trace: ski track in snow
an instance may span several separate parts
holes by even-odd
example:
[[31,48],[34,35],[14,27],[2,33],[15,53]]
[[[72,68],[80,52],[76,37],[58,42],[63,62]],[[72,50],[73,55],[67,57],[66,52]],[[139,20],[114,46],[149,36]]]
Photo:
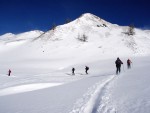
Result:
[[70,113],[116,113],[116,109],[115,107],[111,105],[111,98],[109,86],[110,84],[116,77],[115,75],[110,75],[110,76],[103,80],[97,83],[90,88],[89,88],[87,93],[84,96],[83,94],[83,98],[79,99],[75,104],[74,108],[73,109]]

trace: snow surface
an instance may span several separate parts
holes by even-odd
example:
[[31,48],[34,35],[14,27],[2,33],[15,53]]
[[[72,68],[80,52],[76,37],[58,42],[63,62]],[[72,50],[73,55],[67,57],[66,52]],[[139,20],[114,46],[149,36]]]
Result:
[[[67,24],[57,26],[55,30],[44,32],[36,30],[15,35],[16,34],[8,33],[0,36],[0,113],[150,113],[150,97],[149,95],[150,91],[149,83],[150,75],[149,69],[150,65],[150,34],[149,30],[145,30],[135,29],[135,35],[129,36],[126,34],[128,27],[112,24],[96,16],[88,13],[82,15],[77,19]],[[122,66],[122,71],[120,75],[115,75],[115,61],[118,56],[124,63]],[[126,60],[129,58],[133,61],[132,68],[128,70],[126,64]],[[86,42],[82,42],[78,40],[78,36],[82,36],[84,33],[88,38]],[[87,76],[84,69],[86,65],[90,67],[89,73]],[[75,75],[72,75],[71,71],[72,67],[75,67]],[[9,68],[12,71],[11,76],[7,76]]]

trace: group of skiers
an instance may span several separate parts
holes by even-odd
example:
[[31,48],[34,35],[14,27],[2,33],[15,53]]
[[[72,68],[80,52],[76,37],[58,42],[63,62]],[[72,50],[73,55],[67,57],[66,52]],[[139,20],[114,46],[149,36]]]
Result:
[[[87,66],[85,66],[85,73],[88,74],[89,67]],[[73,66],[72,71],[72,75],[75,75],[75,68]]]
[[[121,71],[121,66],[123,63],[119,58],[119,56],[115,62],[116,66],[116,74],[119,74]],[[130,59],[128,59],[127,62],[127,68],[130,69],[131,67],[131,63],[132,63]],[[87,66],[85,66],[85,73],[88,74],[89,67]],[[75,68],[73,66],[72,71],[72,75],[75,75]],[[8,71],[8,76],[10,76],[11,72],[10,68]]]
[[[119,56],[115,62],[116,66],[116,74],[119,74],[121,71],[121,66],[123,63],[119,58]],[[130,59],[128,59],[127,62],[127,68],[130,69],[131,67],[131,63],[132,63]],[[88,74],[89,67],[87,66],[85,66],[85,73]],[[73,66],[72,71],[72,75],[75,75],[75,68]]]
[[[119,56],[115,62],[116,66],[116,74],[119,74],[121,71],[121,66],[123,63],[119,58]],[[128,59],[127,62],[127,68],[130,69],[131,67],[131,63],[132,63],[130,59]]]

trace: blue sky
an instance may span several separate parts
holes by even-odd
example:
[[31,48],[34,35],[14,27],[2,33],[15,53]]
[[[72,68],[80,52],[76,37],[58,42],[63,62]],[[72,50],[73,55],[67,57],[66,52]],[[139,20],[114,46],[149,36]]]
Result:
[[115,24],[121,25],[125,25],[134,24],[136,27],[145,29],[149,29],[150,27],[150,1],[148,0],[0,0],[0,35],[10,32],[13,33],[19,33],[37,29],[38,30],[46,31],[50,29],[53,23],[57,25],[64,24],[65,20],[68,18],[72,20],[78,18],[81,14],[86,13],[91,13],[96,15],[104,19],[105,20]]

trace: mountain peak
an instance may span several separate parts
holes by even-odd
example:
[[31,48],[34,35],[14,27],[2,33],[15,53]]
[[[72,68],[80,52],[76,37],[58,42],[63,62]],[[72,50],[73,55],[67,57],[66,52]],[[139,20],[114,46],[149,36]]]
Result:
[[101,18],[93,14],[89,13],[85,13],[81,15],[78,19],[82,21],[83,22],[87,21],[91,21],[93,23],[94,22],[96,24],[102,24],[103,25],[104,24],[110,26],[113,24],[109,22],[108,22]]
[[96,16],[90,13],[85,13],[80,16]]
[[97,16],[93,14],[89,13],[85,13],[81,15],[80,18],[86,18],[93,19],[94,18],[99,20],[101,19]]

